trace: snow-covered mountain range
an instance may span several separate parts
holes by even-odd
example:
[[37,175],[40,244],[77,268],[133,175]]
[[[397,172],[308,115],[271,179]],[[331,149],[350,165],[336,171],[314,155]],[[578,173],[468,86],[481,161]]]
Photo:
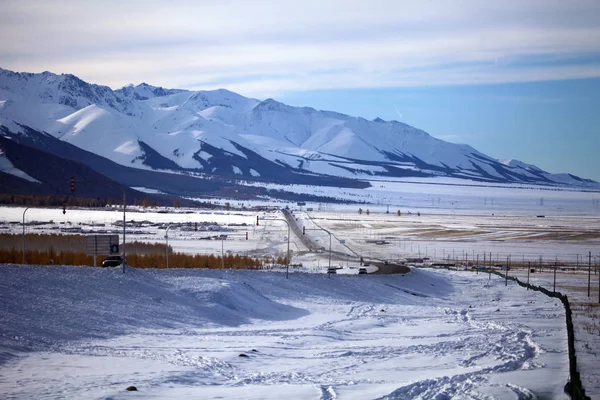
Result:
[[568,174],[550,174],[534,166],[514,160],[503,162],[491,158],[469,146],[449,143],[435,138],[421,130],[397,121],[371,120],[305,107],[291,107],[271,99],[260,101],[225,90],[207,91],[191,91],[156,87],[146,84],[114,90],[107,87],[87,83],[72,75],[17,73],[0,68],[0,124],[3,134],[17,140],[34,132],[47,140],[56,139],[124,166],[141,170],[171,172],[196,176],[267,180],[281,183],[308,182],[327,177],[363,179],[375,176],[400,177],[444,176],[496,183],[529,183],[586,187],[597,187],[597,183]]

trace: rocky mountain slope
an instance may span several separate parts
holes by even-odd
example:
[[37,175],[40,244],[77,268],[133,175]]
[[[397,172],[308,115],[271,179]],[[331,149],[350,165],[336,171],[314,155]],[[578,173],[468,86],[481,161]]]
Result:
[[534,166],[517,161],[501,162],[485,155],[469,146],[449,143],[435,138],[423,131],[397,121],[372,120],[304,107],[291,107],[271,99],[260,101],[225,90],[207,91],[192,91],[160,88],[145,84],[114,90],[107,87],[87,83],[72,75],[18,73],[0,69],[0,124],[5,135],[15,138],[35,132],[56,139],[124,166],[147,171],[159,171],[205,177],[219,176],[229,179],[255,179],[283,183],[304,183],[346,185],[349,179],[367,179],[371,177],[444,176],[496,183],[529,183],[586,187],[597,187],[597,183],[568,174],[550,174]]

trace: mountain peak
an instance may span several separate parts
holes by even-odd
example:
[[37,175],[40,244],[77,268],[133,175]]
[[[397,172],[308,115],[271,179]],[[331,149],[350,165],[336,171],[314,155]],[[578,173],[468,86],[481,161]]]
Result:
[[511,167],[524,169],[534,171],[542,171],[541,169],[534,165],[525,163],[521,161],[513,159],[508,159],[510,160],[501,160],[500,162],[504,165]]
[[434,138],[422,130],[398,121],[386,121],[378,117],[372,120],[306,107],[290,106],[270,98],[260,101],[223,89],[208,91],[190,91],[153,86],[145,82],[113,91],[109,87],[90,84],[71,74],[57,76],[47,72],[40,74],[14,73],[0,68],[0,121],[10,121],[44,132],[121,164],[142,169],[170,169],[180,171],[202,171],[208,174],[274,177],[286,182],[294,181],[299,176],[331,176],[356,179],[371,177],[443,176],[497,183],[530,183],[552,185],[594,186],[590,182],[567,175],[550,174],[534,166],[514,160],[502,162],[485,155],[466,145],[453,144]]
[[183,92],[185,90],[175,89],[166,89],[162,87],[153,86],[145,82],[143,82],[135,86],[132,84],[126,86],[116,91],[122,93],[126,96],[133,96],[137,100],[147,100],[151,98],[168,96],[174,94]]
[[283,103],[277,101],[272,98],[268,98],[258,103],[254,108],[254,113],[275,112],[288,112],[296,108],[294,107],[288,106]]

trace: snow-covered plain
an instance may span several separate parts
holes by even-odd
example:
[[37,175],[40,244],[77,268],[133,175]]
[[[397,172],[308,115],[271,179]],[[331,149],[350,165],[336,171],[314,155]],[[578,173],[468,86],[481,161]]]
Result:
[[[507,257],[532,260],[545,259],[575,260],[591,251],[596,255],[600,244],[600,193],[553,189],[536,186],[505,186],[458,185],[457,179],[439,178],[434,180],[372,181],[372,187],[367,189],[343,189],[294,185],[271,188],[336,197],[348,203],[309,203],[300,207],[293,203],[269,200],[240,202],[227,199],[203,199],[215,203],[229,203],[234,207],[268,206],[293,209],[299,224],[311,230],[307,234],[325,250],[329,250],[329,237],[325,231],[312,229],[325,228],[333,233],[332,251],[353,255],[349,248],[364,256],[385,259],[408,257],[425,257],[444,259],[476,260],[477,256],[482,260],[484,252],[501,261]],[[189,253],[209,253],[232,252],[257,256],[271,256],[285,254],[287,246],[287,227],[280,212],[205,210],[157,210],[128,207],[126,218],[128,222],[127,236],[129,241],[135,240],[164,243],[166,226],[173,224],[169,232],[169,244],[174,250]],[[118,209],[105,211],[69,209],[64,216],[61,209],[32,209],[26,211],[26,233],[122,233],[122,212]],[[294,234],[290,236],[293,263],[323,266],[327,254],[311,252]],[[0,208],[0,232],[20,234],[24,208]],[[227,240],[199,240],[226,234]],[[382,246],[372,244],[375,239],[390,242]],[[202,224],[197,231],[190,229],[196,223]],[[256,215],[264,222],[256,227]],[[347,241],[342,246],[337,239]]]
[[[11,266],[0,266],[1,357],[0,398],[65,398],[114,399],[137,398],[298,398],[335,399],[395,398],[399,399],[566,398],[562,389],[568,378],[566,332],[562,304],[541,294],[504,286],[504,280],[480,274],[414,269],[404,276],[348,275],[329,278],[322,274],[294,273],[286,280],[284,274],[273,272],[205,270],[146,270],[110,268]],[[133,384],[138,392],[124,391]]]
[[[145,389],[141,398],[175,398],[185,396],[236,398],[380,398],[527,398],[529,389],[540,398],[559,398],[568,374],[564,314],[561,304],[515,286],[503,287],[504,282],[483,274],[413,270],[408,276],[357,276],[358,255],[380,260],[424,256],[437,259],[482,260],[484,251],[501,264],[509,254],[513,259],[575,261],[592,251],[595,258],[600,244],[599,193],[526,187],[464,187],[447,180],[429,186],[419,182],[377,182],[365,191],[328,191],[352,201],[363,196],[364,204],[297,204],[271,201],[231,203],[234,207],[271,206],[294,208],[295,223],[306,228],[306,236],[293,232],[289,238],[293,264],[302,263],[304,268],[293,267],[289,281],[280,272],[128,270],[125,275],[109,270],[68,267],[0,267],[2,365],[0,397],[120,398],[122,390],[131,384]],[[223,251],[260,257],[285,254],[288,237],[282,211],[127,209],[127,241],[165,242],[165,230],[170,223],[169,243],[175,251],[219,254]],[[122,233],[122,211],[69,210],[32,208],[26,211],[26,233]],[[585,389],[592,398],[600,394],[593,334],[576,327],[577,350]],[[0,232],[21,235],[24,207],[1,207]],[[329,260],[329,236],[325,230],[331,232],[332,265],[345,267],[329,280],[325,273]],[[581,275],[563,286],[562,292],[580,291]],[[575,321],[587,321],[586,316],[575,311]],[[306,246],[307,236],[316,246]],[[224,241],[213,239],[226,233]],[[242,351],[251,357],[237,357]]]
[[389,209],[392,214],[400,210],[404,213],[410,212],[415,213],[470,215],[598,215],[600,211],[600,191],[585,191],[536,185],[514,184],[494,184],[451,178],[428,178],[374,179],[369,181],[372,187],[360,189],[299,185],[280,185],[270,184],[265,187],[275,190],[283,190],[300,194],[307,193],[334,198],[345,204],[306,204],[318,211],[357,211],[359,207],[375,212],[385,212]]

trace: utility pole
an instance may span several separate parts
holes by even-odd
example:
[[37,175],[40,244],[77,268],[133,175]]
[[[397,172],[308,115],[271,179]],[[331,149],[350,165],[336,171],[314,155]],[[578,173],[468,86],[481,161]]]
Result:
[[[287,244],[287,251],[286,270],[286,279],[290,278],[289,277],[289,273],[290,253],[290,225],[286,218],[269,218],[265,220],[275,220],[282,221],[286,223],[288,227]],[[330,237],[330,261],[331,259],[331,235]],[[256,224],[259,225],[259,218],[257,215],[257,220]]]
[[126,197],[125,188],[123,188],[123,247],[122,252],[123,256],[122,267],[122,272],[125,273],[126,257]]
[[[329,259],[328,270],[331,270],[331,246],[332,236],[331,232],[330,232],[326,230],[326,231],[329,235]],[[289,247],[289,244],[288,245]]]
[[[328,270],[332,269],[331,268],[331,251],[332,237],[332,233],[326,229],[320,227],[318,228],[306,229],[304,226],[303,229],[303,235],[304,235],[306,230],[315,230],[324,231],[329,234],[329,255]],[[362,256],[361,254],[361,258],[362,260]]]
[[509,266],[510,256],[507,256],[506,268],[505,275],[505,286],[507,286],[508,282],[508,276]]
[[29,207],[26,207],[23,213],[23,221],[22,225],[23,231],[23,249],[22,260],[22,264],[25,264],[26,260],[26,255],[25,257],[26,249],[26,245],[25,226],[25,214]]
[[527,281],[528,287],[527,285],[527,290],[529,290],[530,276],[531,266],[531,262],[529,262],[528,265],[527,269],[528,271],[527,277]]
[[591,250],[589,253],[588,273],[588,298],[591,297]]
[[555,260],[554,271],[554,279],[553,288],[553,292],[556,292],[556,279],[557,263],[557,259]]
[[169,251],[168,236],[168,232],[172,225],[170,224],[169,224],[166,229],[165,237],[166,241],[166,267],[168,270],[169,266]]

